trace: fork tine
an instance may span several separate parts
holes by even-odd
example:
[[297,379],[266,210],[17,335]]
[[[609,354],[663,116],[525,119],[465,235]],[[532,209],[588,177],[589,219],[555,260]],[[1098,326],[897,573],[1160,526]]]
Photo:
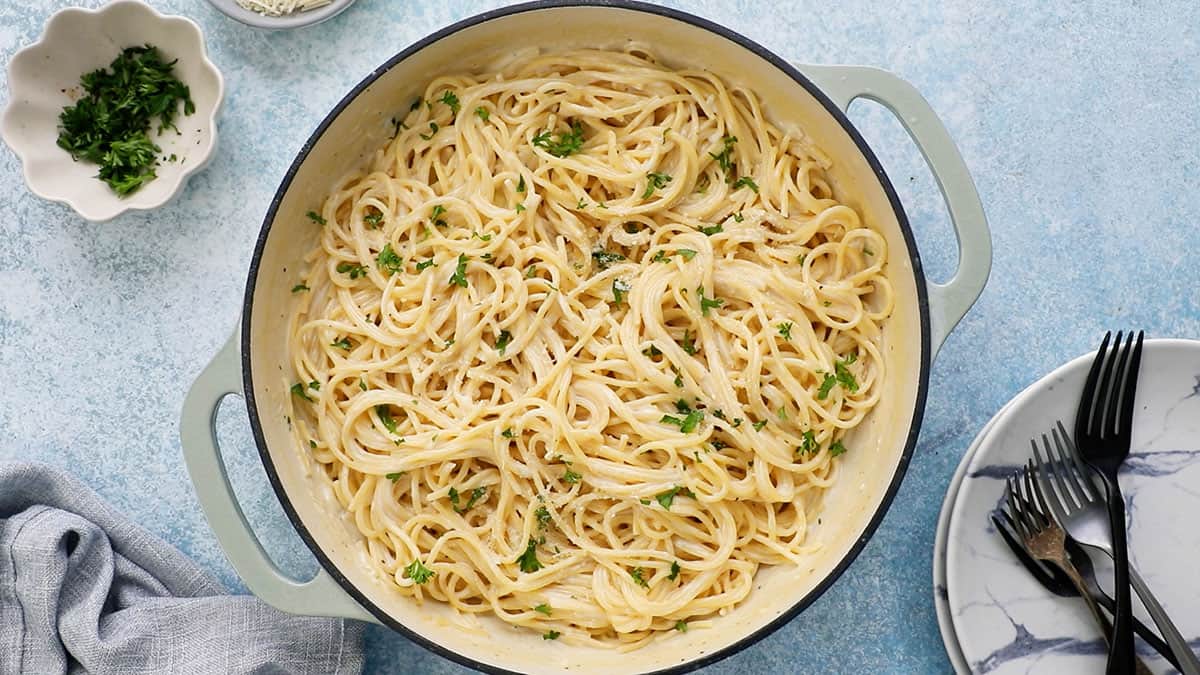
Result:
[[1119,413],[1122,409],[1121,400],[1125,389],[1124,384],[1126,369],[1129,359],[1133,338],[1131,331],[1122,346],[1122,333],[1118,332],[1117,339],[1114,343],[1114,362],[1110,371],[1106,373],[1107,395],[1106,404],[1100,427],[1100,434],[1102,438],[1117,438]]
[[1029,495],[1032,507],[1031,514],[1034,515],[1038,523],[1038,530],[1042,530],[1049,526],[1051,517],[1050,512],[1045,503],[1045,498],[1033,476],[1036,472],[1032,460],[1029,460],[1023,474],[1025,488]]
[[1111,331],[1108,331],[1104,338],[1091,365],[1080,399],[1080,405],[1076,415],[1075,428],[1075,433],[1078,438],[1087,435],[1096,405],[1097,387],[1108,346],[1112,336]]
[[1016,488],[1014,479],[1011,477],[1006,480],[1005,497],[1013,520],[1022,539],[1027,539],[1030,535],[1030,531],[1026,522],[1024,510],[1018,506],[1017,501]]
[[1123,335],[1123,331],[1118,331],[1105,358],[1104,366],[1101,371],[1097,394],[1091,422],[1089,428],[1093,436],[1100,438],[1105,438],[1106,422],[1109,402],[1115,390],[1114,386],[1116,361],[1119,355]]
[[[1051,430],[1057,452],[1057,460],[1060,467],[1074,488],[1080,507],[1090,501],[1095,501],[1101,497],[1089,477],[1091,469],[1081,464],[1060,421],[1057,427]],[[1047,454],[1051,453],[1047,444]]]
[[[1114,415],[1114,425],[1119,426],[1115,431],[1125,438],[1129,439],[1135,402],[1144,332],[1140,330],[1137,335],[1137,340],[1132,352],[1129,357],[1126,376],[1122,389],[1121,404],[1119,415]],[[1133,336],[1131,331],[1129,338],[1132,342]]]
[[[1066,520],[1066,512],[1076,508],[1069,491],[1063,484],[1057,472],[1053,472],[1052,465],[1043,459],[1036,442],[1031,440],[1036,468],[1035,472],[1038,483],[1052,514],[1060,522]],[[1046,446],[1046,455],[1050,456],[1048,440],[1043,434],[1043,442]],[[1050,482],[1053,474],[1054,484]]]

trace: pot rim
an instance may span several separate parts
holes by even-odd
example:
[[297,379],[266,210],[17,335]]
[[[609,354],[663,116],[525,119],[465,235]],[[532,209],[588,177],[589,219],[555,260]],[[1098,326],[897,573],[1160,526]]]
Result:
[[500,675],[518,674],[456,652],[428,639],[396,620],[349,580],[330,559],[301,520],[275,468],[263,431],[255,395],[250,342],[254,295],[261,259],[278,209],[302,164],[333,121],[367,88],[396,65],[430,45],[476,25],[504,17],[541,10],[577,7],[594,7],[643,12],[687,23],[736,43],[778,69],[813,96],[850,136],[878,179],[896,217],[912,267],[916,287],[921,337],[918,383],[912,420],[897,467],[877,508],[855,542],[832,570],[810,591],[774,619],[741,639],[694,659],[644,674],[663,675],[688,672],[716,663],[753,645],[795,618],[826,592],[847,570],[877,530],[895,498],[915,450],[926,403],[931,357],[929,305],[925,277],[914,237],[906,213],[881,163],[845,114],[818,87],[789,62],[741,34],[693,14],[636,0],[534,0],[475,14],[436,31],[406,47],[372,71],[339,100],[304,143],[272,198],[251,258],[243,305],[240,342],[244,393],[252,434],[267,477],[290,522],[322,567],[346,593],[384,625],[439,656],[480,671]]

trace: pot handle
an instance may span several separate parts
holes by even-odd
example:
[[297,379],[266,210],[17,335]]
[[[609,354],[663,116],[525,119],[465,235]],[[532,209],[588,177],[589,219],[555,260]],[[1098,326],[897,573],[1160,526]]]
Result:
[[370,621],[376,620],[363,609],[321,568],[311,580],[299,582],[285,575],[269,557],[248,522],[237,500],[219,449],[215,426],[218,407],[226,395],[242,395],[239,349],[240,331],[236,331],[194,382],[184,401],[180,430],[184,459],[200,503],[211,528],[233,567],[252,593],[274,607],[293,614],[349,618]]
[[978,298],[988,278],[992,260],[992,249],[990,233],[979,196],[968,170],[950,135],[929,104],[911,84],[886,71],[871,67],[836,65],[803,65],[798,67],[844,112],[855,98],[865,98],[882,104],[896,116],[920,150],[940,189],[956,234],[959,251],[959,264],[954,276],[945,284],[927,282],[927,287],[931,321],[931,358],[936,355],[947,336]]

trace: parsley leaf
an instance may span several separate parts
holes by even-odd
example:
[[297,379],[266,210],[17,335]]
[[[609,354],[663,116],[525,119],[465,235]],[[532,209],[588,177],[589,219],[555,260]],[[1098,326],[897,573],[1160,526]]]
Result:
[[468,285],[468,281],[465,275],[469,257],[465,254],[460,254],[457,261],[456,270],[450,279],[450,285],[456,285],[465,289]]
[[682,256],[686,261],[690,261],[697,255],[697,251],[690,249],[678,249],[676,252],[677,254]]
[[502,431],[501,436],[508,439],[511,439],[515,438],[515,435],[511,428],[507,428]]
[[632,288],[628,282],[621,279],[614,279],[612,286],[612,290],[615,304],[619,305],[624,302],[626,296]]
[[844,454],[847,450],[840,440],[836,440],[829,448],[830,456],[835,457]]
[[372,212],[364,215],[363,220],[364,224],[373,229],[382,224],[383,218],[383,213],[377,209],[373,209]]
[[759,189],[755,181],[750,176],[744,176],[735,181],[732,188],[737,189],[743,187],[749,187],[753,192],[758,193]]
[[523,173],[522,175],[520,175],[518,183],[516,187],[516,191],[520,193],[526,192],[526,185]]
[[550,630],[542,635],[544,640],[555,640],[560,637],[561,633],[555,630]]
[[447,225],[446,220],[439,217],[447,211],[443,205],[438,204],[431,209],[430,219],[437,227],[443,227]]
[[361,391],[367,391],[368,389],[367,385],[364,378],[360,375],[359,382],[359,387]]
[[727,177],[727,181],[731,179],[731,171],[733,167],[732,153],[733,147],[737,141],[737,137],[727,136],[722,139],[723,147],[720,152],[710,152],[709,154],[718,164]]
[[644,569],[639,566],[631,569],[629,572],[635,583],[643,587],[648,588],[648,583],[644,577]]
[[687,622],[683,620],[678,620],[675,625],[675,630],[682,632],[687,632],[688,628]]
[[661,249],[655,253],[655,255],[651,258],[651,262],[655,262],[668,263],[671,256],[665,253],[665,251]]
[[338,264],[335,269],[338,273],[347,273],[352,280],[361,277],[367,276],[367,269],[365,266],[346,261]]
[[685,352],[690,355],[694,355],[699,351],[695,346],[693,337],[691,336],[690,329],[686,330],[683,338],[682,347]]
[[418,271],[422,271],[432,266],[436,266],[436,262],[431,258],[430,259],[417,263],[416,268]]
[[388,276],[401,272],[403,268],[403,259],[395,252],[390,243],[387,243],[377,256],[376,260],[378,268]]
[[543,529],[548,526],[551,520],[551,515],[545,506],[539,506],[535,513],[535,517],[538,523],[539,529]]
[[582,478],[581,474],[569,469],[563,474],[562,478],[563,482],[569,484],[575,484],[579,482]]
[[784,322],[777,325],[778,333],[786,340],[791,340],[791,330],[793,326],[793,322]]
[[724,300],[719,298],[707,298],[702,287],[698,287],[697,292],[699,297],[702,314],[704,316],[709,316],[709,310],[724,305]]
[[297,383],[291,386],[290,390],[291,394],[310,402],[314,400],[307,395],[304,384]]
[[681,568],[678,561],[673,561],[670,568],[670,573],[667,578],[672,581],[676,580],[681,572]]
[[452,117],[458,114],[460,107],[460,103],[458,97],[450,90],[446,90],[441,97],[440,102],[450,107],[452,112]]
[[[656,495],[655,498],[664,509],[669,510],[676,495],[682,492],[685,496],[694,496],[691,491],[680,486],[676,486],[668,490]],[[672,566],[672,572],[673,576],[668,577],[673,580],[678,573],[678,569],[677,564]]]
[[751,426],[757,431],[761,431],[767,424],[766,419],[761,421],[755,422]]
[[393,434],[397,432],[397,423],[392,415],[390,408],[387,404],[380,404],[373,407],[376,413],[384,427]]
[[811,429],[805,431],[802,435],[802,444],[795,449],[798,454],[809,454],[816,453],[819,449],[814,433]]
[[389,480],[394,483],[402,476],[404,472],[396,472],[390,473],[385,474],[385,478]]
[[817,398],[820,400],[824,400],[827,398],[833,387],[837,382],[836,378],[833,374],[825,373],[824,378],[820,386],[819,386]]
[[291,290],[292,293],[294,293],[311,290],[306,284],[301,283],[294,286]]
[[650,346],[642,350],[643,355],[651,357],[661,356],[663,354],[661,350],[658,349],[656,345],[652,344]]
[[501,356],[503,356],[507,347],[511,342],[513,336],[507,329],[503,329],[498,335],[494,346]]
[[526,550],[518,558],[519,567],[521,571],[527,573],[533,573],[543,568],[543,564],[537,559],[536,552],[537,541],[533,538],[529,538]]
[[470,497],[465,506],[459,507],[460,496],[458,492],[455,488],[451,487],[448,492],[448,497],[456,513],[462,514],[469,510],[482,498],[486,495],[487,489],[485,485],[472,490]]
[[843,388],[852,393],[857,392],[859,387],[854,375],[849,371],[848,366],[857,360],[857,354],[851,354],[847,358],[835,362],[835,376],[837,381]]
[[342,349],[348,351],[352,349],[352,345],[348,338],[342,338],[342,339],[332,342],[330,346],[337,347]]
[[733,217],[734,221],[740,223],[744,221],[744,217],[743,213],[739,211],[739,212],[735,213]]
[[592,252],[591,256],[594,261],[601,270],[605,270],[617,263],[626,259],[625,256],[619,253],[610,252],[603,250],[597,250]]
[[552,612],[552,608],[546,603],[541,603],[533,608],[534,611],[541,613],[547,616],[550,616]]
[[430,130],[428,134],[419,134],[420,138],[427,141],[432,139],[439,129],[439,125],[435,122],[431,121],[429,123],[429,128]]
[[710,236],[724,232],[722,224],[717,224],[712,226],[706,227],[701,227],[700,230],[704,235]]
[[533,137],[532,144],[542,149],[554,156],[562,158],[581,151],[584,139],[582,125],[576,121],[571,124],[571,129],[569,133],[558,133],[556,139],[550,130]]
[[418,584],[424,584],[437,574],[436,572],[426,567],[418,560],[415,560],[404,568],[403,577],[410,579]]
[[489,120],[490,114],[489,110],[482,106],[478,106],[474,112],[482,121],[486,122]]
[[646,188],[642,196],[643,199],[649,199],[657,189],[663,188],[672,181],[672,176],[664,173],[651,172],[646,175],[647,183]]
[[314,211],[311,210],[306,213],[306,216],[312,221],[320,225],[326,225],[327,221],[320,215]]

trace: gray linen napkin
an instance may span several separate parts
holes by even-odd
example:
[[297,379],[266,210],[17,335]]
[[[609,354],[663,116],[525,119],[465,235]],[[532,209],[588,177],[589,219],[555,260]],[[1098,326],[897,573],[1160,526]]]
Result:
[[362,667],[362,625],[357,622],[293,616],[280,612],[251,596],[229,596],[219,583],[173,547],[126,519],[76,478],[48,465],[29,463],[0,463],[0,673],[35,673],[39,675],[70,672],[123,673],[359,673]]

